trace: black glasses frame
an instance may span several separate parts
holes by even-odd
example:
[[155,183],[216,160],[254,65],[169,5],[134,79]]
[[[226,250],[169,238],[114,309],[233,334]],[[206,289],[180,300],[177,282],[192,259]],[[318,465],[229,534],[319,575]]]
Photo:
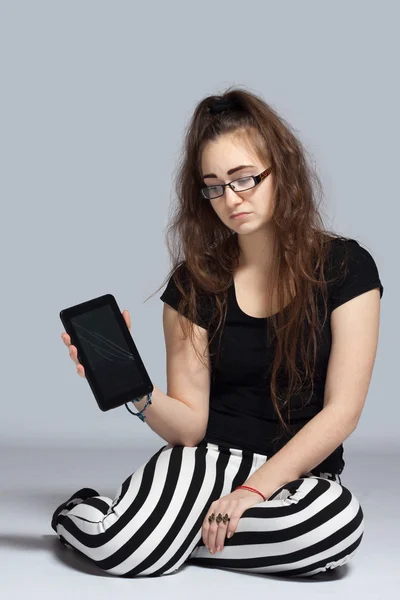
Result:
[[[213,200],[220,197],[224,195],[225,189],[228,185],[231,189],[237,193],[240,193],[252,189],[256,186],[271,173],[273,167],[269,167],[257,175],[252,175],[244,177],[240,177],[228,183],[224,184],[218,184],[211,186],[207,186],[201,189],[202,197],[208,200]],[[254,185],[249,187],[244,190],[236,191],[232,186],[235,182],[239,180],[245,178],[252,178],[254,181]],[[217,196],[212,197],[214,198],[209,198],[205,196],[204,191],[209,187],[218,187],[218,186],[222,188],[222,193]]]

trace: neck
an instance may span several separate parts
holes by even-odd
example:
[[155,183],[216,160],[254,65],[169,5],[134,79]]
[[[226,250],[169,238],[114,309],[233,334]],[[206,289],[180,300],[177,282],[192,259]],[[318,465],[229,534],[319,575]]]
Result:
[[240,250],[239,267],[248,269],[249,270],[259,271],[264,273],[269,271],[272,264],[274,245],[274,236],[269,232],[264,229],[248,235],[238,235],[238,241]]

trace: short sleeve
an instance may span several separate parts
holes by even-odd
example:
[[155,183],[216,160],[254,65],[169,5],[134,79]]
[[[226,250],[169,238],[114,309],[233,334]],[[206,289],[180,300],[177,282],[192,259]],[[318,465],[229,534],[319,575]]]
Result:
[[[160,299],[168,304],[176,310],[178,310],[179,302],[181,298],[181,294],[174,281],[172,274],[163,293],[160,297]],[[199,295],[197,301],[197,309],[198,313],[197,317],[196,324],[208,330],[210,316],[209,303],[206,298]],[[182,277],[182,283],[185,289],[188,283],[188,273],[184,262],[178,267],[179,273]],[[187,313],[183,315],[187,317]]]
[[348,251],[348,256],[347,269],[344,270],[343,276],[339,276],[338,281],[331,283],[330,296],[330,306],[332,311],[339,306],[359,295],[372,289],[379,288],[381,298],[383,294],[383,288],[376,263],[370,252],[361,246],[357,241],[352,239],[344,240],[336,239],[333,251],[333,260],[332,264],[336,275],[340,273],[341,265],[341,261],[345,256],[346,248]]

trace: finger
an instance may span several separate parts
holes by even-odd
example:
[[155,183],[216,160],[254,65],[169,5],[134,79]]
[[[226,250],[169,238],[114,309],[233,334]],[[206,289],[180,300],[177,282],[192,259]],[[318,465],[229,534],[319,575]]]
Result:
[[[224,524],[222,520],[218,526],[217,534],[215,542],[215,548],[214,553],[222,551],[225,545],[225,541],[227,533],[228,523]],[[225,513],[221,513],[224,517]],[[228,509],[227,513],[230,514]]]
[[203,523],[202,528],[202,539],[205,547],[207,548],[208,546],[208,525],[207,518],[209,517],[206,517]]
[[[210,525],[208,521],[208,516],[210,515],[207,515],[207,516],[203,523],[202,532],[202,536],[205,547],[209,550],[210,549],[209,536]],[[211,514],[211,510],[209,514]]]
[[84,378],[85,378],[85,374],[84,367],[80,364],[78,362],[77,369],[78,375],[79,375]]
[[129,330],[131,326],[131,324],[130,315],[128,310],[124,310],[123,313],[122,313],[128,328]]
[[221,522],[218,526],[217,533],[217,535],[215,539],[215,544],[214,553],[215,555],[215,552],[221,552],[225,544],[226,530],[226,526],[222,520]]
[[205,529],[203,526],[202,538],[204,546],[208,549],[208,532],[207,535]]
[[67,333],[63,332],[61,335],[63,341],[66,346],[69,346],[70,344],[70,337]]
[[[207,545],[209,550],[211,554],[215,554],[216,545],[215,543],[218,531],[218,522],[217,524],[215,520],[209,525],[208,532],[208,538]],[[219,513],[214,510],[216,517]]]
[[204,544],[208,551],[209,549],[210,551],[209,538],[209,528],[208,526],[204,529],[203,540]]
[[77,350],[75,346],[71,345],[70,345],[69,349],[69,353],[71,358],[75,363],[77,366],[79,363],[77,356]]
[[229,517],[230,515],[230,520],[227,524],[226,537],[226,539],[231,539],[231,538],[236,531],[240,519],[241,518],[236,516],[232,518],[232,514],[228,512]]

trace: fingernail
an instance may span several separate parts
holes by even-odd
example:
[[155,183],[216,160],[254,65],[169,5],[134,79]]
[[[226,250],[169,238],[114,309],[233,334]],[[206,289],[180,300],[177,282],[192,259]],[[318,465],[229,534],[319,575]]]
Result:
[[209,551],[212,555],[213,554],[213,550],[211,549],[209,549]]
[[221,549],[220,546],[217,546],[216,550],[218,553]]
[[232,532],[229,532],[227,536],[229,538],[231,538],[233,534]]

